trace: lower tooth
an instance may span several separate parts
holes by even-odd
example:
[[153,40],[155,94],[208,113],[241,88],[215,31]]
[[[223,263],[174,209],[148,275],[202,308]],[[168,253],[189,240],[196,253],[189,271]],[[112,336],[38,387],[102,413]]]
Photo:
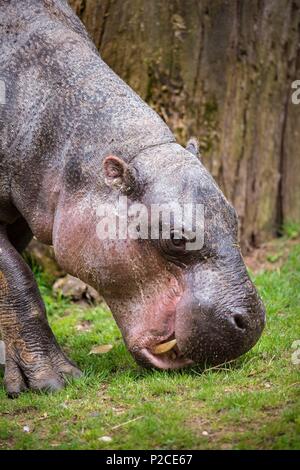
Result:
[[165,353],[169,351],[175,346],[177,342],[176,339],[160,344],[155,347],[153,351],[157,355]]

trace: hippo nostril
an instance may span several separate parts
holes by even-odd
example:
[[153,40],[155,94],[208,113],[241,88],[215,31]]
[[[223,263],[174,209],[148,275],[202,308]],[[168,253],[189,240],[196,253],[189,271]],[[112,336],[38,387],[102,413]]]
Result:
[[239,314],[235,314],[233,317],[233,320],[236,326],[237,327],[242,330],[245,330],[247,326],[247,324],[246,319],[242,316],[244,315]]

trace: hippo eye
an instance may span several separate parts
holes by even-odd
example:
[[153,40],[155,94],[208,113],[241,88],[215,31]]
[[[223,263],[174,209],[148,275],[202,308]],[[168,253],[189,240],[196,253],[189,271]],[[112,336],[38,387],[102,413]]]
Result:
[[184,235],[181,236],[181,238],[175,238],[175,233],[171,231],[170,238],[171,239],[161,239],[160,242],[162,250],[167,254],[182,254],[186,253],[186,243],[187,241]]

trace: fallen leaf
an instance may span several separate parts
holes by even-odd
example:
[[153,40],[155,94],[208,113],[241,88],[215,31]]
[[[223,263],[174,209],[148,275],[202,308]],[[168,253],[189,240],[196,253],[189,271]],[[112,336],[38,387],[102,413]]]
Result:
[[107,345],[101,345],[92,347],[92,349],[90,350],[89,354],[104,354],[110,351],[113,347],[113,345],[109,344],[105,344]]

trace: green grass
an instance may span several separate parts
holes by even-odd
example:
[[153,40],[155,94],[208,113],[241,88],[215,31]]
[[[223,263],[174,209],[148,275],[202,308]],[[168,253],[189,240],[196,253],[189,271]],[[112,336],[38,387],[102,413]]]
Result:
[[295,239],[299,237],[300,235],[300,223],[290,221],[285,223],[282,228],[282,235],[290,239]]
[[[202,373],[196,369],[177,372],[165,372],[141,370],[134,362],[126,350],[118,330],[109,312],[103,307],[81,307],[63,298],[54,299],[48,281],[43,273],[35,271],[48,309],[50,323],[58,339],[68,354],[85,371],[82,378],[69,384],[63,391],[52,395],[27,393],[15,400],[7,399],[0,384],[0,448],[31,449],[99,449],[103,448],[118,449],[229,449],[295,449],[300,447],[300,422],[299,365],[292,364],[293,342],[300,339],[300,244],[293,244],[288,260],[282,267],[272,271],[261,272],[255,276],[255,281],[267,307],[268,317],[267,326],[262,338],[252,351],[233,363],[221,368],[208,370]],[[87,355],[94,344],[113,344],[113,349],[105,355]],[[90,331],[77,331],[79,323],[89,327]],[[113,439],[108,443],[100,440],[104,436],[109,436]],[[28,426],[30,432],[24,432],[24,426]]]

